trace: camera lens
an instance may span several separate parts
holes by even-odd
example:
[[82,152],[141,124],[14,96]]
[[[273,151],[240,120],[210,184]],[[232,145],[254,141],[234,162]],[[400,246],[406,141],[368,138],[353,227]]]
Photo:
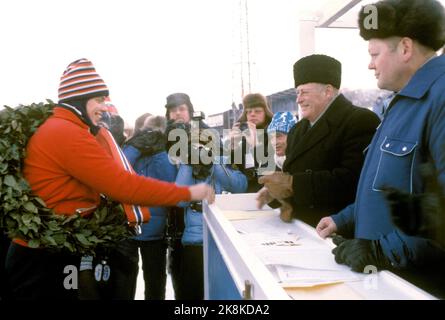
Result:
[[246,122],[242,122],[240,125],[240,127],[239,127],[241,131],[247,130],[248,128],[248,126]]

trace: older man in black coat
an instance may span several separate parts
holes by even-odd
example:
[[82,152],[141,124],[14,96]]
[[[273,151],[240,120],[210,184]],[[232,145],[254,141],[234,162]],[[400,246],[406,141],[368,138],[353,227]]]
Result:
[[370,142],[380,121],[374,113],[364,108],[356,107],[339,92],[341,80],[341,63],[332,57],[322,55],[313,55],[302,58],[294,64],[294,76],[298,103],[302,120],[295,125],[288,135],[286,158],[282,172],[277,172],[260,178],[260,183],[264,184],[267,189],[258,195],[259,205],[269,202],[272,198],[289,202],[292,206],[292,216],[315,226],[322,217],[337,212],[354,201],[357,184],[364,159],[364,151]]

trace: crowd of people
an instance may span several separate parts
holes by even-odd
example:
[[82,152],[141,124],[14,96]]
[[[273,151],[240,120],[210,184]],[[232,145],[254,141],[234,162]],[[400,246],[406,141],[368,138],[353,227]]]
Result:
[[[142,231],[135,237],[118,242],[114,248],[105,252],[98,247],[95,256],[81,256],[39,248],[30,248],[25,239],[15,239],[1,250],[7,254],[1,270],[3,299],[134,299],[140,251],[147,300],[164,300],[167,272],[171,273],[176,300],[204,300],[203,239],[203,201],[213,203],[215,193],[257,193],[257,207],[269,206],[280,209],[280,217],[286,224],[297,218],[314,227],[321,238],[332,237],[337,247],[332,251],[336,261],[360,273],[369,265],[394,272],[442,297],[445,286],[441,272],[445,260],[443,223],[444,209],[441,205],[445,189],[445,56],[438,56],[437,51],[445,45],[445,10],[437,0],[383,0],[373,4],[378,12],[378,28],[371,28],[366,22],[369,13],[362,8],[358,18],[361,37],[367,41],[371,59],[368,68],[374,71],[378,87],[393,92],[378,115],[362,106],[356,106],[341,94],[342,65],[333,57],[317,53],[302,58],[292,65],[300,119],[290,112],[272,112],[267,100],[261,93],[250,93],[243,97],[243,113],[233,126],[226,141],[222,141],[195,112],[191,99],[186,93],[172,93],[166,97],[165,116],[146,113],[137,118],[132,136],[125,136],[122,118],[110,104],[108,87],[88,59],[80,59],[69,64],[61,77],[58,102],[51,117],[42,124],[27,145],[22,173],[32,189],[56,215],[70,215],[79,213],[88,218],[100,205],[103,196],[125,204],[150,209],[139,217]],[[78,290],[67,290],[63,284],[65,265],[80,266]],[[112,271],[106,285],[98,284],[93,272],[94,266],[106,260]],[[427,177],[424,170],[426,166],[431,169]]]

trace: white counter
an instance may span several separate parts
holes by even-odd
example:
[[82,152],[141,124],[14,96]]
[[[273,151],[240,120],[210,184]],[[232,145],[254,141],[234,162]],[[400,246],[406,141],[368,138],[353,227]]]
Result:
[[[387,271],[383,271],[365,276],[357,281],[307,287],[281,285],[268,268],[255,252],[245,238],[235,227],[238,217],[234,217],[234,213],[245,214],[246,218],[263,219],[255,216],[269,215],[269,219],[273,219],[273,225],[276,231],[282,229],[283,234],[295,234],[304,239],[319,243],[329,249],[334,247],[330,239],[322,240],[312,227],[300,221],[289,223],[280,222],[277,211],[266,210],[261,212],[255,211],[256,215],[252,218],[255,209],[255,194],[216,195],[215,203],[211,205],[204,204],[204,261],[205,299],[273,299],[277,300],[296,299],[433,299],[436,298],[392,273]],[[323,259],[335,259],[330,250],[326,250],[327,254]]]

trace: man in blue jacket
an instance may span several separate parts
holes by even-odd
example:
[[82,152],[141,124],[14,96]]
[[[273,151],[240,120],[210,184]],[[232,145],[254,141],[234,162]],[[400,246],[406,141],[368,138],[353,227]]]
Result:
[[424,163],[431,163],[437,173],[437,178],[443,195],[445,181],[445,56],[436,57],[436,52],[445,44],[445,11],[441,4],[434,0],[385,0],[373,4],[378,13],[378,28],[371,28],[368,10],[364,6],[359,14],[360,35],[369,42],[368,48],[371,59],[368,68],[374,71],[379,88],[395,92],[395,96],[386,108],[383,121],[370,144],[359,182],[355,202],[335,215],[323,218],[317,226],[317,231],[323,238],[335,232],[343,233],[348,229],[353,229],[355,239],[349,240],[339,239],[335,241],[338,246],[334,251],[336,261],[350,266],[354,270],[363,272],[366,265],[373,265],[380,269],[408,270],[408,274],[421,271],[425,276],[425,269],[443,262],[444,252],[434,240],[405,234],[393,224],[390,207],[385,197],[385,191],[389,188],[412,194],[420,194],[425,192],[425,180],[420,169]]
[[[167,214],[175,208],[173,207],[150,207],[151,218],[149,222],[142,225],[142,233],[134,239],[129,242],[128,250],[133,258],[133,269],[129,273],[129,285],[136,289],[138,262],[138,246],[140,250],[145,287],[144,295],[146,300],[164,300],[166,288],[167,245],[165,237],[165,233]],[[167,138],[165,132],[167,123],[165,117],[157,116],[147,116],[143,125],[131,139],[126,144],[123,151],[137,174],[169,182],[175,182],[177,173],[177,169],[175,165],[170,163],[167,151]]]

